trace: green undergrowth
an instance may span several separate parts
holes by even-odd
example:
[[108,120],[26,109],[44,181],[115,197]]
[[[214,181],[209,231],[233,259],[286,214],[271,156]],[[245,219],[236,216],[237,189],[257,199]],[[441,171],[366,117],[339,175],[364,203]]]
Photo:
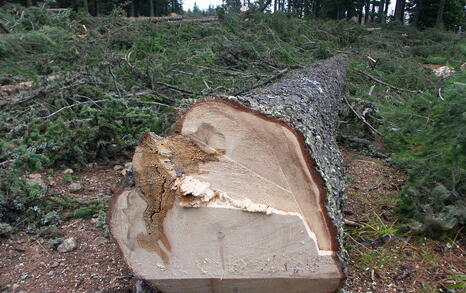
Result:
[[[409,180],[400,193],[398,210],[403,228],[433,236],[442,237],[461,228],[466,222],[466,168],[466,93],[466,73],[459,68],[466,59],[466,52],[459,50],[464,44],[464,37],[460,35],[429,31],[420,32],[408,29],[404,33],[398,28],[394,27],[389,30],[378,32],[370,39],[364,40],[367,44],[362,56],[353,56],[349,69],[348,97],[350,101],[359,113],[365,113],[366,120],[383,136],[385,146],[391,154],[390,162],[408,171]],[[377,134],[366,135],[370,132],[366,124],[360,122],[342,126],[343,132],[350,135],[372,138]],[[436,77],[430,68],[422,66],[422,63],[436,63],[449,66],[454,72],[447,78]],[[391,38],[393,42],[384,46],[375,46],[370,44],[385,42]],[[370,56],[378,61],[375,66],[363,55]],[[394,87],[374,81],[368,74]],[[348,116],[354,117],[353,113],[346,109]]]
[[[464,81],[459,68],[465,57],[465,44],[461,35],[433,31],[417,31],[410,27],[388,26],[379,31],[368,32],[364,27],[348,21],[326,21],[291,17],[284,14],[256,15],[247,21],[232,14],[226,14],[221,21],[208,24],[168,23],[157,24],[114,16],[94,18],[75,14],[49,14],[45,5],[29,9],[0,9],[0,18],[12,30],[12,34],[0,34],[0,84],[34,80],[33,88],[23,94],[12,93],[12,104],[0,106],[0,163],[10,162],[2,178],[13,173],[19,181],[23,173],[73,164],[80,166],[97,159],[108,159],[133,150],[141,133],[148,130],[164,136],[175,119],[173,113],[180,105],[180,101],[218,95],[230,95],[268,79],[284,69],[299,69],[319,60],[343,53],[351,60],[348,70],[348,98],[357,111],[366,115],[367,119],[382,135],[393,156],[391,160],[407,169],[412,177],[403,193],[400,209],[406,222],[414,220],[412,227],[420,231],[434,231],[429,218],[442,218],[441,231],[453,229],[464,222],[457,195],[464,191],[464,158],[460,144],[464,138],[460,122],[464,122],[464,107],[460,95]],[[12,194],[7,187],[0,190],[0,206],[10,206],[20,196],[28,199],[16,213],[23,214],[44,195],[30,191],[27,186],[22,185]],[[353,136],[373,139],[365,125],[345,106],[342,110],[342,131]],[[453,67],[457,71],[452,78],[445,80],[435,77],[430,70],[422,67],[420,63],[438,63]],[[424,91],[420,94],[394,90],[372,81],[359,70],[401,88]],[[431,201],[438,196],[438,188],[445,188],[440,205]],[[374,68],[369,65],[367,56],[379,60]],[[443,101],[437,98],[438,88],[442,88]],[[424,206],[418,202],[420,197],[429,199]],[[10,218],[2,216],[0,222],[12,222]],[[369,97],[368,92],[372,85],[376,85]]]
[[96,201],[86,202],[77,199],[73,199],[61,194],[49,194],[47,190],[36,184],[29,183],[23,178],[22,178],[17,170],[12,170],[7,174],[1,171],[0,176],[1,181],[0,186],[0,236],[6,236],[19,230],[25,227],[27,232],[50,238],[55,238],[59,233],[57,228],[63,221],[75,218],[88,218],[95,217],[98,219],[96,226],[104,229],[104,233],[108,234],[108,228],[105,223],[105,219],[107,207],[104,203]]

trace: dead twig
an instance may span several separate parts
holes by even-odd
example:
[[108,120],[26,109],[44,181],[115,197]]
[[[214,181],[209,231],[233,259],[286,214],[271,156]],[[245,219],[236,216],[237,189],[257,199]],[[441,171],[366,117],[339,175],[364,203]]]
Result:
[[369,152],[369,154],[373,157],[380,158],[384,159],[388,157],[388,156],[384,154],[379,152],[374,146],[371,141],[362,138],[351,136],[341,134],[339,136],[342,140],[347,141],[360,147],[366,148]]
[[40,119],[44,119],[45,120],[50,118],[63,111],[64,110],[68,109],[81,105],[86,104],[90,104],[90,103],[94,104],[106,102],[110,102],[110,100],[95,100],[97,101],[92,101],[80,102],[63,107],[47,116],[43,117],[40,117]]
[[411,90],[403,88],[400,88],[387,83],[365,72],[360,70],[356,70],[356,71],[365,76],[380,84],[384,85],[396,90],[400,91],[404,91],[409,92],[415,94],[422,93],[422,91],[418,90]]
[[281,70],[276,74],[272,76],[265,80],[255,84],[247,88],[243,89],[240,90],[234,93],[234,95],[240,95],[250,91],[254,89],[265,85],[276,79],[280,78],[283,74],[287,73],[289,69],[288,68],[284,68],[286,69]]
[[169,105],[158,102],[148,101],[143,101],[133,98],[129,98],[126,100],[130,101],[140,104],[154,105],[166,107],[172,107]]
[[348,220],[349,219],[344,219],[344,224],[348,226],[355,227],[359,227],[363,226],[361,224],[354,221]]
[[14,106],[31,100],[37,97],[46,92],[46,90],[42,89],[38,89],[40,90],[35,90],[30,93],[29,96],[24,97],[26,98],[21,98],[27,94],[23,93],[20,93],[19,95],[12,99],[13,100],[15,101],[11,102],[6,102],[0,103],[0,109],[6,106]]
[[438,90],[438,94],[439,98],[443,101],[445,101],[445,99],[443,97],[441,92],[442,88],[439,88]]
[[169,97],[159,92],[151,90],[144,90],[144,91],[133,93],[129,93],[124,96],[127,97],[136,97],[146,95],[153,95],[158,96],[165,100],[172,102],[175,102],[176,100],[176,99]]
[[114,74],[112,69],[110,65],[109,66],[109,72],[112,77],[112,80],[115,88],[118,93],[119,97],[121,98],[123,97],[119,88],[116,81],[116,76]]
[[0,20],[0,27],[4,32],[8,34],[11,33],[7,26],[2,22]]
[[175,90],[179,92],[191,95],[194,95],[194,91],[193,93],[192,91],[180,88],[173,85],[168,84],[163,82],[156,82],[157,84],[162,85],[173,90]]
[[382,136],[382,134],[378,131],[370,124],[367,121],[367,120],[354,109],[346,97],[347,96],[343,96],[344,99],[346,103],[352,111],[357,117],[360,120],[369,127],[372,131],[380,136]]
[[10,159],[2,162],[0,162],[0,168],[2,168],[6,167],[13,162],[15,161],[12,159]]

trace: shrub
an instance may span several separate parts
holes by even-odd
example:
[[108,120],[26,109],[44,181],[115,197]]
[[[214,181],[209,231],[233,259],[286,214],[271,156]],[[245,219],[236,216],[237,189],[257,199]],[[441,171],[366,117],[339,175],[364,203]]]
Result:
[[426,63],[431,64],[444,64],[446,63],[446,59],[445,57],[435,56],[428,56],[425,60]]
[[464,83],[455,83],[452,79],[449,85],[444,88],[442,95],[444,100],[439,99],[435,94],[428,93],[414,96],[407,100],[403,108],[382,113],[386,120],[385,125],[386,140],[394,152],[394,159],[405,167],[409,174],[409,181],[401,193],[401,203],[399,209],[404,215],[413,220],[410,226],[416,232],[428,233],[432,235],[440,235],[466,224],[466,201],[463,195],[466,194],[466,130],[465,126],[466,118],[466,106],[461,98],[466,90]]

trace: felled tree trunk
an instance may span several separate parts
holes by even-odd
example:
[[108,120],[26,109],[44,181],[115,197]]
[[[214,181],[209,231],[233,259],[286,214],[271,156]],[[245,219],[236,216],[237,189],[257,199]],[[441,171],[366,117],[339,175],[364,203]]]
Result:
[[162,138],[150,133],[144,134],[133,158],[133,169],[136,187],[126,189],[115,195],[110,214],[110,227],[127,263],[137,277],[144,280],[164,293],[248,292],[255,293],[333,292],[342,286],[344,274],[341,245],[341,227],[343,222],[341,207],[344,190],[342,159],[335,140],[338,106],[344,83],[344,58],[335,57],[316,64],[310,68],[291,74],[273,85],[242,96],[226,98],[204,99],[186,108],[176,125],[177,135]]

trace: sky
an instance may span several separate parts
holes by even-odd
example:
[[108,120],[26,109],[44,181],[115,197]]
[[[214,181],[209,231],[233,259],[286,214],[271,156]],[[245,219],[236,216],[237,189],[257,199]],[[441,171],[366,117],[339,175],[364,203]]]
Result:
[[222,4],[222,0],[184,0],[182,1],[183,5],[183,9],[186,11],[189,9],[193,10],[192,9],[194,5],[195,2],[197,5],[201,10],[206,9],[207,9],[210,4],[214,6],[214,7]]

